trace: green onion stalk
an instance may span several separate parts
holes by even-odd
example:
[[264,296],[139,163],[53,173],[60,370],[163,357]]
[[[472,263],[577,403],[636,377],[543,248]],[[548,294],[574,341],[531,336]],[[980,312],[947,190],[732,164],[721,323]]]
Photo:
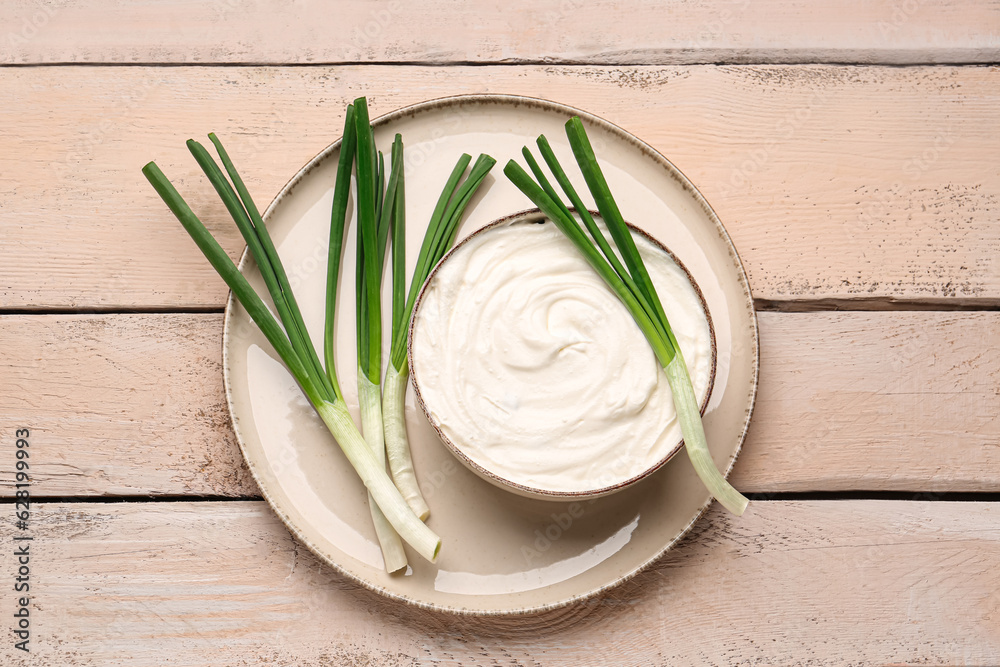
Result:
[[734,514],[741,515],[747,507],[748,500],[731,486],[718,469],[709,451],[699,408],[682,351],[673,333],[658,296],[628,228],[611,193],[580,118],[575,116],[566,123],[566,132],[575,158],[613,241],[621,256],[620,260],[573,187],[544,136],[538,138],[537,145],[544,160],[589,233],[585,233],[569,208],[562,200],[527,147],[522,152],[534,178],[512,159],[503,172],[573,243],[594,269],[622,301],[645,336],[665,374],[672,393],[688,456],[697,474],[713,497]]
[[[392,146],[390,175],[386,183],[384,157],[380,152],[375,161],[376,149],[366,103],[363,98],[355,102],[356,133],[358,138],[356,157],[358,226],[356,273],[356,313],[358,361],[358,391],[363,435],[381,465],[385,470],[386,454],[383,423],[381,379],[382,357],[381,290],[388,231],[396,211],[395,201],[402,187],[401,177],[403,152],[401,135],[397,134]],[[399,536],[370,495],[369,502],[373,521],[381,548],[386,570],[391,573],[406,567],[407,559]]]
[[415,476],[406,430],[404,407],[409,375],[409,368],[406,353],[406,338],[416,298],[433,268],[453,244],[464,212],[485,178],[497,161],[484,153],[479,156],[465,180],[459,184],[471,160],[471,155],[463,154],[458,160],[443,189],[428,223],[407,296],[405,282],[405,216],[403,212],[403,188],[399,186],[395,201],[397,212],[393,219],[392,290],[392,338],[389,363],[386,370],[382,400],[386,447],[390,469],[395,483],[413,511],[424,520],[429,514],[429,509],[423,497]]
[[359,476],[380,510],[399,536],[425,558],[435,561],[442,541],[411,509],[368,444],[357,429],[344,401],[333,362],[332,323],[336,302],[336,289],[350,187],[350,173],[355,151],[358,145],[354,110],[349,106],[341,149],[331,217],[330,267],[328,271],[327,313],[324,348],[326,366],[325,371],[312,344],[283,267],[258,210],[220,141],[213,135],[209,135],[224,165],[228,179],[205,148],[194,140],[188,140],[188,147],[223,201],[240,230],[259,269],[280,320],[280,324],[233,262],[155,163],[150,161],[142,170],[145,176],[261,330],[291,373]]

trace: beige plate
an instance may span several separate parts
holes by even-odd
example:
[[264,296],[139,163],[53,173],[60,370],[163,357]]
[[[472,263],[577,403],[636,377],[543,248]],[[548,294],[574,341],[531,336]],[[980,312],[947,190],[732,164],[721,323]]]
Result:
[[[704,511],[710,499],[684,455],[674,458],[653,476],[632,488],[596,501],[561,503],[522,498],[485,482],[454,459],[408,395],[406,411],[415,467],[431,509],[429,524],[445,541],[436,565],[412,555],[406,575],[385,574],[362,486],[344,456],[243,308],[230,297],[224,330],[224,373],[233,425],[245,458],[266,499],[292,532],[323,560],[356,581],[382,594],[424,607],[461,613],[500,614],[540,611],[589,597],[634,575],[675,543]],[[461,152],[491,154],[498,162],[473,204],[459,235],[464,236],[487,223],[531,205],[502,175],[502,167],[543,132],[564,164],[573,164],[562,126],[572,114],[581,114],[624,217],[672,249],[695,277],[709,306],[717,338],[718,363],[714,389],[703,419],[714,458],[723,470],[731,469],[744,438],[756,395],[758,340],[753,304],[741,262],[717,216],[686,178],[661,155],[617,126],[567,106],[523,97],[490,95],[457,97],[421,103],[375,120],[377,145],[387,149],[396,131],[402,133],[406,148],[407,245],[410,276],[426,223],[445,179]],[[327,241],[332,192],[340,143],[321,152],[285,186],[264,214],[318,350],[322,350]],[[354,224],[346,237],[337,317],[336,360],[341,385],[356,417],[356,355],[354,335]],[[266,292],[255,264],[245,255],[240,267],[260,293]],[[389,322],[387,284],[384,322]],[[581,178],[574,179],[579,190],[587,191]]]

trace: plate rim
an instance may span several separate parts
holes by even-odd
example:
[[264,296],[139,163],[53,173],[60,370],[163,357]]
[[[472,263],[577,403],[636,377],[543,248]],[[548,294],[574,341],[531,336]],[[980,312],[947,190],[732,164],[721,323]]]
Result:
[[[521,105],[569,116],[578,115],[584,120],[613,134],[664,168],[700,206],[725,244],[737,269],[737,279],[745,298],[744,305],[749,305],[753,359],[748,400],[739,437],[723,474],[728,478],[742,450],[755,406],[759,384],[760,349],[759,326],[746,270],[729,234],[712,206],[687,176],[659,151],[620,126],[590,112],[562,103],[542,98],[511,94],[461,94],[434,98],[395,109],[372,120],[371,124],[376,128],[410,116],[452,106],[483,104],[496,104],[516,107]],[[629,571],[602,585],[576,595],[536,606],[498,609],[480,609],[440,604],[416,599],[377,584],[353,573],[332,559],[309,540],[273,500],[248,454],[235,409],[229,359],[231,327],[236,300],[231,290],[227,299],[223,322],[222,351],[223,379],[230,422],[244,461],[264,499],[287,530],[325,564],[361,587],[387,598],[426,610],[463,616],[492,617],[520,616],[557,610],[600,595],[625,583],[647,569],[687,535],[713,502],[710,495],[685,526],[657,552]],[[262,214],[266,226],[275,208],[293,193],[298,183],[341,145],[343,139],[337,139],[314,156],[283,185]],[[249,247],[244,247],[236,267],[242,274],[250,258]]]

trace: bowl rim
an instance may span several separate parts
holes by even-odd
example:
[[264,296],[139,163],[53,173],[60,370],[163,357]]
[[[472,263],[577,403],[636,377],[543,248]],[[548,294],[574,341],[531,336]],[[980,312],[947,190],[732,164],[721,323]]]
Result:
[[[509,479],[486,467],[472,458],[447,436],[432,415],[421,392],[417,368],[414,363],[413,344],[415,326],[426,292],[448,259],[463,249],[469,241],[494,230],[519,224],[539,224],[550,220],[538,207],[527,209],[503,216],[475,230],[455,244],[432,269],[417,295],[407,333],[407,360],[416,402],[430,425],[448,450],[472,471],[499,487],[517,494],[540,499],[569,502],[599,498],[635,485],[658,471],[685,447],[683,436],[657,461],[631,477],[591,489],[567,491],[535,487]],[[649,242],[658,250],[670,257],[686,276],[697,296],[708,324],[711,359],[709,377],[706,392],[698,411],[703,416],[710,402],[714,388],[718,362],[718,353],[715,329],[710,310],[701,288],[688,268],[667,246],[638,226],[626,221],[627,228]],[[599,211],[587,209],[596,220],[600,215]]]

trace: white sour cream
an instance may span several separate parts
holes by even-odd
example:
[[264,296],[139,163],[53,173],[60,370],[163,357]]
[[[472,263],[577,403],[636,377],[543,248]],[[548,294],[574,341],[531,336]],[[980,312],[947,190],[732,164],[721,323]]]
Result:
[[[412,342],[412,362],[421,397],[431,419],[452,444],[480,466],[512,482],[541,491],[578,492],[604,488],[633,478],[663,459],[682,439],[668,383],[649,345],[623,304],[554,224],[521,222],[491,229],[470,238],[442,264],[427,287],[415,318]],[[701,301],[684,270],[663,251],[641,235],[633,234],[686,360],[700,405],[708,390],[712,368],[711,332]]]

